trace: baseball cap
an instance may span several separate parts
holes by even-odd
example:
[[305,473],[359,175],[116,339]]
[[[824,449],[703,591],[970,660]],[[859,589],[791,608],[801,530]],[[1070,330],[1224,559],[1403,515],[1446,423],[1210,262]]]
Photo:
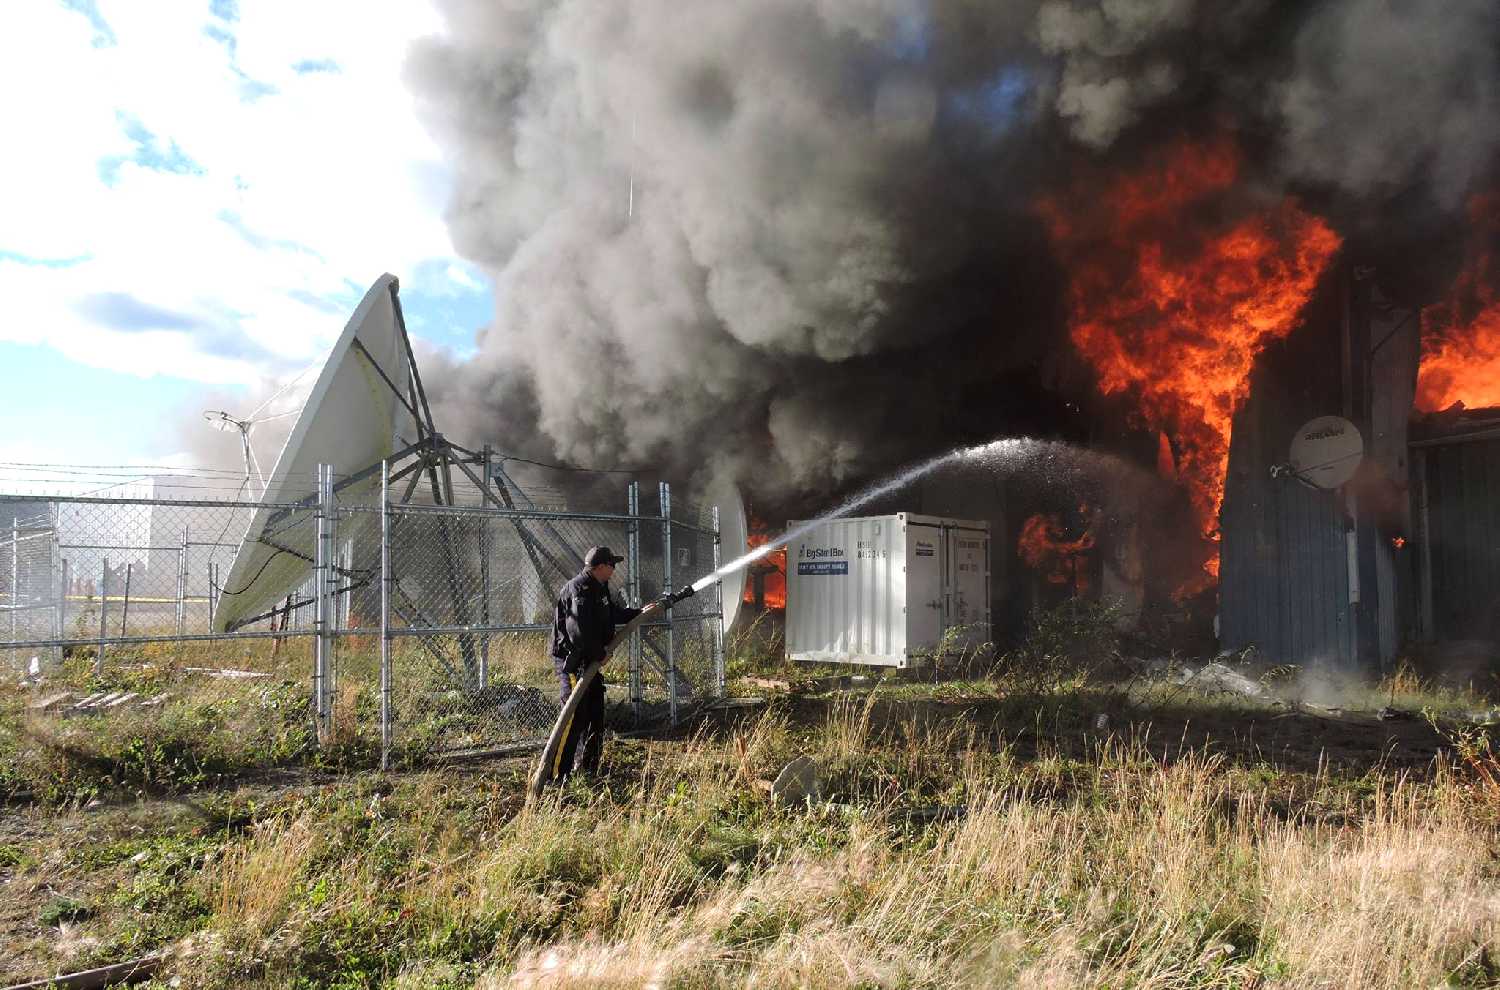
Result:
[[625,559],[624,557],[614,554],[608,546],[597,546],[589,549],[584,558],[585,565],[590,568],[603,564],[617,564]]

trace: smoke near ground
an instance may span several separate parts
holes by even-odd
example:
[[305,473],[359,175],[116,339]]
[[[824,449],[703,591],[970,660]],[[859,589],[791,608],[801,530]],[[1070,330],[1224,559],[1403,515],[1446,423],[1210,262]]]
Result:
[[1018,368],[1035,380],[1068,380],[1061,280],[1033,207],[1073,167],[1127,160],[1166,135],[1227,134],[1246,151],[1252,185],[1302,194],[1335,214],[1376,218],[1396,210],[1454,217],[1500,145],[1500,35],[1490,0],[1330,0],[1318,4],[1250,0],[1049,0],[1041,3],[962,0],[770,0],[706,3],[441,0],[449,32],[415,47],[407,71],[428,123],[455,161],[457,177],[448,217],[457,248],[496,279],[496,315],[470,360],[429,362],[427,377],[446,431],[521,455],[599,466],[649,466],[680,477],[708,468],[763,494],[828,493],[893,465],[1007,426],[1008,406],[996,382]]

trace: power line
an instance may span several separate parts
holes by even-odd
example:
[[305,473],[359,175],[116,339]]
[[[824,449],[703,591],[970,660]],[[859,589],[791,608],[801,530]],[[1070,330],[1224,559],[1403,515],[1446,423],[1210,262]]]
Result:
[[[226,483],[239,481],[243,476],[243,471],[207,468],[176,468],[120,465],[110,466],[96,466],[29,464],[0,462],[0,473],[39,473],[51,476],[62,475],[91,478],[154,478],[222,481]],[[289,477],[313,478],[314,472],[288,472]]]
[[[212,492],[243,492],[243,486],[230,483],[227,479],[220,483],[202,484],[163,484],[154,486],[164,490]],[[88,481],[77,478],[39,477],[7,478],[0,472],[0,483],[8,482],[29,485],[40,485],[44,484],[78,486],[88,485]],[[155,479],[148,476],[122,478],[94,490],[101,491],[136,484],[145,485],[154,483]],[[57,496],[62,498],[75,497],[83,497],[88,494],[73,491]],[[284,491],[286,486],[278,486],[278,491]]]
[[230,473],[238,477],[241,472],[233,469],[225,469],[197,466],[168,465],[118,464],[91,464],[46,462],[0,461],[0,467],[88,469],[151,471],[166,471],[216,473]]

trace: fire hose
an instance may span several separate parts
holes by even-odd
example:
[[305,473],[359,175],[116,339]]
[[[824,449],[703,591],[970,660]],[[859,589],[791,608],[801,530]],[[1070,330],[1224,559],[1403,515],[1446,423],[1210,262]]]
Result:
[[[601,659],[588,664],[576,681],[566,702],[562,707],[530,781],[528,792],[531,798],[537,798],[553,778],[552,770],[563,742],[565,726],[569,725],[589,686],[599,674],[605,661]],[[649,604],[636,616],[615,632],[604,650],[605,658],[651,616],[695,594],[695,589],[689,584],[676,593],[668,592]]]

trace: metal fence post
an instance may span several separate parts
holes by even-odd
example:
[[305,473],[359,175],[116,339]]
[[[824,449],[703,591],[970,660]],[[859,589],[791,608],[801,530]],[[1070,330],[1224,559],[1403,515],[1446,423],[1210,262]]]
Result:
[[[726,690],[726,678],[724,648],[724,608],[722,579],[714,583],[716,615],[712,632],[712,642],[714,669],[717,697],[724,697]],[[713,530],[712,557],[713,572],[717,574],[721,561],[721,546],[720,513],[719,507],[716,505],[712,507],[712,526]]]
[[391,579],[390,525],[391,508],[389,497],[389,461],[383,461],[381,468],[381,569],[379,626],[380,630],[380,704],[381,770],[389,770],[392,732],[390,701],[391,681],[390,589]]
[[102,557],[99,601],[100,607],[99,640],[96,657],[95,672],[95,677],[102,677],[104,664],[107,613],[108,591],[109,563],[108,557]]
[[[339,576],[352,572],[354,557],[354,539],[351,537],[344,540],[341,544],[333,577],[337,619],[335,631],[350,630],[354,618],[352,611],[353,588],[339,586]],[[333,669],[333,680],[337,681],[337,670]]]
[[133,568],[133,563],[127,561],[124,587],[123,592],[123,600],[121,624],[121,636],[124,637],[127,633],[127,627]]
[[[630,565],[628,584],[632,606],[641,606],[641,572],[643,563],[640,552],[639,501],[639,482],[633,481],[628,485],[627,496],[628,512],[630,519],[628,526],[628,550]],[[629,660],[629,689],[634,719],[638,722],[641,716],[642,688],[641,665],[642,661],[641,632],[638,628],[631,633]]]
[[[491,575],[488,533],[489,523],[487,517],[480,515],[478,519],[479,532],[478,547],[480,559],[481,591],[481,622],[487,630],[482,634],[479,661],[479,688],[482,692],[488,688],[491,637],[488,628],[491,624]],[[481,479],[485,489],[490,484],[492,449],[488,444],[483,447],[483,472]],[[486,506],[485,492],[481,492],[480,507]]]
[[[65,638],[66,632],[66,611],[70,588],[69,571],[69,564],[66,558],[61,557],[59,550],[59,565],[60,591],[58,602],[55,635],[56,639],[61,640]],[[55,659],[60,661],[62,657],[62,647],[58,647],[55,652]]]
[[332,471],[330,465],[319,465],[317,472],[318,496],[314,568],[315,627],[316,631],[314,675],[315,708],[320,740],[325,738],[328,732],[331,705],[330,674],[332,665],[334,609],[331,580],[334,539],[334,521],[331,514],[333,500],[331,479]]
[[185,633],[186,612],[186,596],[188,581],[188,546],[190,539],[189,527],[184,526],[183,544],[179,552],[177,574],[177,594],[176,627],[179,637]]
[[[663,524],[664,592],[672,591],[673,575],[672,531],[670,488],[667,482],[659,482],[659,503]],[[674,609],[668,605],[667,612],[667,643],[666,658],[670,721],[675,726],[677,722],[678,712],[675,628]]]
[[10,612],[10,639],[13,643],[18,640],[17,629],[17,620],[19,605],[19,527],[18,514],[12,518],[12,529],[10,550],[11,562],[11,572],[8,604]]

